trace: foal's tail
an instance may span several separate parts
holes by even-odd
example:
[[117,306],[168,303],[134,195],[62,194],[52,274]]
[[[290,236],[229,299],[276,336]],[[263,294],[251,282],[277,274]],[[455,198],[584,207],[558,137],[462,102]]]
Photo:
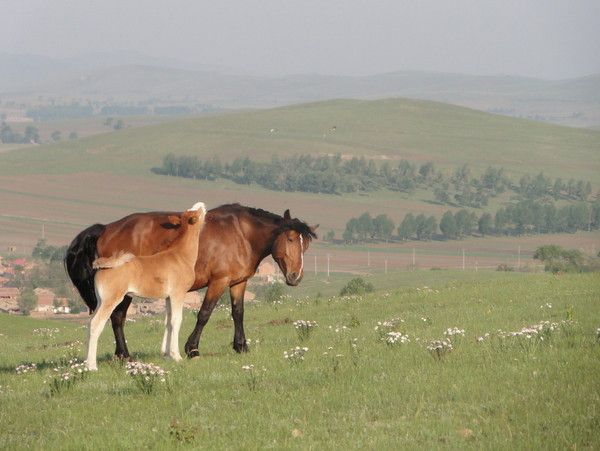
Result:
[[111,257],[104,257],[98,258],[93,262],[92,267],[94,269],[106,269],[118,267],[130,262],[136,257],[133,254],[122,251]]
[[68,247],[64,260],[65,268],[72,282],[75,286],[91,313],[96,309],[98,302],[95,291],[94,284],[94,278],[96,270],[91,266],[96,256],[96,250],[97,240],[105,230],[105,226],[101,224],[96,224],[89,227],[78,234]]

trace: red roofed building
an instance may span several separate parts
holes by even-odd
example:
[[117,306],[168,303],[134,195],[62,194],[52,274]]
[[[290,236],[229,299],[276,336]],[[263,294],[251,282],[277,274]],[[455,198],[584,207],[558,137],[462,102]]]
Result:
[[55,294],[50,290],[46,288],[36,288],[34,291],[36,295],[38,300],[38,304],[35,311],[40,312],[45,312],[52,313],[54,305],[53,304],[55,298]]

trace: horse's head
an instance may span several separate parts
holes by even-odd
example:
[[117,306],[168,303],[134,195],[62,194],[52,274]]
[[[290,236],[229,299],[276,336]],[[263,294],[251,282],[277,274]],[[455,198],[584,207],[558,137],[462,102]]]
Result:
[[304,253],[307,250],[312,239],[317,237],[315,231],[318,226],[310,226],[296,218],[292,219],[289,210],[286,210],[283,217],[283,221],[276,230],[276,235],[272,247],[272,256],[285,276],[286,284],[292,286],[297,286],[302,279],[304,272]]
[[168,223],[164,226],[177,227],[183,226],[184,233],[191,226],[203,226],[204,220],[206,213],[206,208],[204,202],[197,202],[194,206],[179,215],[172,215],[168,216]]

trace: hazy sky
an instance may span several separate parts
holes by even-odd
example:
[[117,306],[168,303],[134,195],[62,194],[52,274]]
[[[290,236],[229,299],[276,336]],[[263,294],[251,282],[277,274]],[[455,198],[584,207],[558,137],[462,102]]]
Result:
[[0,0],[3,16],[0,27],[0,52],[66,56],[93,51],[134,51],[158,57],[170,57],[210,66],[224,66],[258,74],[316,73],[358,75],[403,70],[419,70],[487,74],[514,74],[547,78],[563,78],[600,72],[600,0],[431,0],[395,1],[263,0],[160,1],[146,0]]

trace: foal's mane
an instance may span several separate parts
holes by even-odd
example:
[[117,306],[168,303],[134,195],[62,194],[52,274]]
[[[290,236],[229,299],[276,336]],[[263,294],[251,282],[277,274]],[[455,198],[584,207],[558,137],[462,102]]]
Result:
[[286,231],[292,230],[300,234],[306,239],[311,240],[317,237],[316,233],[311,229],[309,225],[297,218],[285,219],[281,216],[271,212],[258,208],[243,206],[238,203],[222,205],[216,208],[224,212],[239,213],[237,214],[244,212],[257,219],[261,220],[265,220],[276,225],[275,233],[279,234]]

